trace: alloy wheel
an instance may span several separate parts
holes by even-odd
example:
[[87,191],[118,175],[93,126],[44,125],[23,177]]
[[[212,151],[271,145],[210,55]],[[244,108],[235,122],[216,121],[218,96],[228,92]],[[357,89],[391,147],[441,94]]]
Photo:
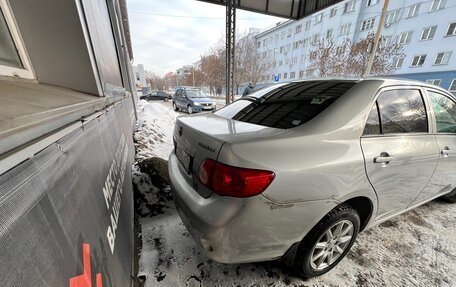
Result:
[[332,264],[343,254],[345,250],[349,247],[353,237],[354,230],[354,226],[352,222],[348,220],[342,220],[333,225],[324,232],[317,241],[311,252],[311,256],[310,261],[311,267],[316,270],[322,270],[326,268]]

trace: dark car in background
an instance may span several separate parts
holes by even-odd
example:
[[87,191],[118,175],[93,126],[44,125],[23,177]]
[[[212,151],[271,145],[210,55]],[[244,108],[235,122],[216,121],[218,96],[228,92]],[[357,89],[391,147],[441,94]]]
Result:
[[153,91],[146,95],[140,96],[140,99],[150,101],[157,100],[168,101],[172,99],[172,96],[169,94],[163,91]]
[[184,110],[191,114],[195,112],[208,111],[216,109],[216,105],[215,101],[207,96],[200,88],[192,87],[182,87],[177,89],[175,93],[173,99],[173,107],[175,111]]

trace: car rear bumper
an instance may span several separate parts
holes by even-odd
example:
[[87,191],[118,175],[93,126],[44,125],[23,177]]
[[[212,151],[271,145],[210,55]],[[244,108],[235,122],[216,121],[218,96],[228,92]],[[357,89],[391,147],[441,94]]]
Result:
[[205,254],[214,261],[225,263],[238,263],[262,261],[276,259],[282,257],[293,244],[300,241],[309,230],[330,210],[338,204],[330,201],[319,201],[284,204],[277,204],[261,195],[249,198],[240,198],[224,197],[213,194],[207,198],[201,197],[185,179],[180,172],[178,160],[173,151],[169,159],[169,171],[174,198],[178,212],[184,224],[200,247],[204,250]]

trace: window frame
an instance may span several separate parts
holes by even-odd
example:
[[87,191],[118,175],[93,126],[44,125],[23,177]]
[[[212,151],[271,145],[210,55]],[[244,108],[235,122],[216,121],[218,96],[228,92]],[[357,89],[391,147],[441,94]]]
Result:
[[0,0],[0,10],[3,14],[7,25],[6,29],[7,28],[11,35],[14,44],[18,53],[18,55],[24,68],[20,68],[3,65],[0,64],[0,76],[18,77],[28,79],[35,79],[35,77],[30,61],[20,34],[14,17],[11,11],[11,9],[7,0]]
[[[412,61],[410,65],[410,67],[423,67],[424,64],[427,57],[427,54],[420,54],[422,55],[417,55],[413,56]],[[416,57],[418,57],[418,61],[416,65],[413,65],[413,63]],[[421,65],[419,64],[420,62],[423,57],[424,57],[423,63]]]
[[[446,51],[444,52],[437,52],[436,57],[433,64],[435,66],[448,65],[450,61],[452,55],[452,51]],[[439,54],[443,54],[442,59],[443,60],[439,63],[437,63],[437,60],[439,56]],[[444,62],[445,58],[446,55],[450,55],[447,58],[447,62]]]
[[349,1],[344,4],[344,7],[343,14],[349,13],[353,11],[354,11],[354,1],[352,0]]
[[378,0],[366,0],[366,7],[374,6],[374,5],[378,4]]
[[[402,45],[409,44],[411,42],[413,34],[413,33],[412,29],[411,31],[406,31],[399,34],[398,43],[398,44]],[[401,42],[402,36],[403,35],[405,35],[405,41],[403,43]]]
[[436,117],[430,96],[428,93],[429,91],[435,93],[439,94],[446,97],[455,102],[456,102],[456,98],[449,93],[448,92],[444,92],[434,87],[425,87],[423,90],[426,100],[429,104],[428,105],[429,109],[427,110],[429,114],[429,118],[431,119],[432,123],[431,128],[432,126],[432,130],[431,134],[434,135],[451,135],[456,136],[456,134],[454,133],[448,133],[438,132],[437,129],[437,121]]
[[[379,88],[369,106],[368,113],[367,113],[363,122],[361,138],[391,137],[400,136],[415,136],[430,135],[434,133],[435,129],[434,125],[435,119],[431,113],[431,111],[429,108],[430,104],[428,96],[426,92],[422,86],[410,85],[395,85],[391,86],[387,86]],[[381,134],[364,135],[364,130],[369,116],[371,111],[374,104],[377,105],[378,98],[383,92],[395,90],[404,90],[402,89],[416,90],[420,93],[424,106],[426,113],[427,128],[427,132],[400,133],[393,133],[383,134],[383,125],[380,110],[378,106],[377,107],[378,114],[379,118],[380,127]]]
[[[434,85],[436,86],[440,86],[441,82],[441,79],[427,79],[426,82],[428,84]],[[435,84],[435,81],[438,81],[438,84]]]
[[[445,35],[445,37],[449,37],[456,36],[456,22],[450,22],[448,25]],[[450,30],[451,25],[455,24],[453,25],[455,25],[453,30],[451,34],[448,34],[448,33]]]
[[[437,29],[437,25],[433,25],[433,26],[424,27],[422,30],[421,36],[420,37],[420,41],[428,41],[433,39],[435,35]],[[427,37],[425,38],[423,38],[424,35],[426,30],[428,30]],[[428,37],[430,36],[432,31],[433,31],[433,33],[432,37]],[[434,28],[434,32],[433,30]]]
[[[448,86],[448,90],[451,94],[451,92],[456,92],[456,78],[454,78],[450,84],[449,88]],[[455,89],[453,90],[451,90],[452,85],[453,86],[455,86]]]
[[[417,17],[419,14],[421,7],[421,3],[415,3],[417,4],[410,5],[407,10],[407,14],[405,18],[407,19]],[[411,13],[412,11],[412,15]]]
[[375,24],[376,17],[373,17],[362,21],[361,24],[360,31],[367,31],[374,28]]
[[[446,5],[445,0],[437,0],[433,0],[431,4],[431,6],[429,10],[429,12],[433,12],[438,11],[444,9],[445,3]],[[436,9],[433,9],[435,2],[436,2],[438,1],[438,5]]]

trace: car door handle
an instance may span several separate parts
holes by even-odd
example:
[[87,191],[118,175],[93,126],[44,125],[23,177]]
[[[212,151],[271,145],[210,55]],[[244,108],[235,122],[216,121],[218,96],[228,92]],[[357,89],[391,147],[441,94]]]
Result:
[[447,157],[452,154],[455,154],[456,152],[455,150],[451,150],[450,148],[446,147],[441,151],[441,154],[445,157]]
[[374,163],[378,163],[387,164],[395,158],[387,153],[383,152],[380,154],[380,156],[374,158]]

